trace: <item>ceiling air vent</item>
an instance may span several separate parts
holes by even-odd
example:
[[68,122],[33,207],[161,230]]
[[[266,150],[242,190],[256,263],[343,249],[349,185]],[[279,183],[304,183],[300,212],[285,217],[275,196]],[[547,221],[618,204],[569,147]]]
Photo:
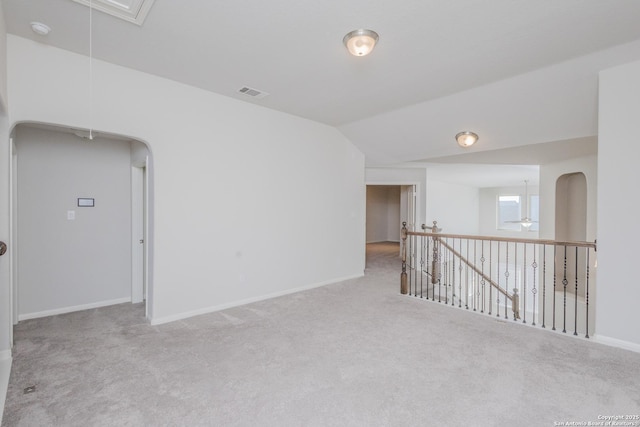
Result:
[[250,88],[245,86],[238,90],[238,92],[257,99],[263,98],[269,95],[268,93],[256,89]]

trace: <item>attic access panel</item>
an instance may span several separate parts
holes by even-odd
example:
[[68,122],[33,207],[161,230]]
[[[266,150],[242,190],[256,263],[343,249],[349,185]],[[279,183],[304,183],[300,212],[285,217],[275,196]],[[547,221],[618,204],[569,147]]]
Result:
[[100,11],[132,23],[142,26],[145,19],[155,0],[72,0],[75,2],[89,7],[91,5],[94,10]]

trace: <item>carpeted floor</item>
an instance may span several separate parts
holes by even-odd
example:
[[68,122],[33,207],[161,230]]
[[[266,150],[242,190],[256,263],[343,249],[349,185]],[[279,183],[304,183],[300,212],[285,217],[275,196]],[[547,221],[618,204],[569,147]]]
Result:
[[[561,422],[595,422],[606,416],[640,414],[640,354],[510,323],[429,302],[415,300],[399,295],[399,266],[397,244],[369,245],[366,277],[159,326],[149,326],[143,319],[143,306],[127,304],[21,322],[16,328],[14,360],[2,426],[553,426]],[[23,394],[24,387],[36,385],[34,393]]]

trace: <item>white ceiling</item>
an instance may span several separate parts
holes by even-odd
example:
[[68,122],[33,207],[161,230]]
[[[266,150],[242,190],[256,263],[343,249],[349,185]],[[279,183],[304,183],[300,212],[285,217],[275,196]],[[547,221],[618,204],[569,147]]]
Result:
[[[444,158],[462,154],[452,137],[461,130],[473,130],[480,134],[480,140],[470,153],[527,145],[593,138],[597,133],[597,72],[604,67],[640,59],[640,0],[403,0],[385,1],[355,0],[285,0],[269,1],[247,0],[225,1],[203,0],[175,1],[157,0],[141,27],[99,12],[93,13],[93,53],[96,58],[196,86],[207,90],[337,127],[365,153],[368,166]],[[89,20],[88,8],[71,0],[2,0],[9,33],[83,54],[88,54]],[[379,44],[370,56],[350,57],[341,41],[345,33],[358,28],[371,28],[380,34]],[[53,29],[47,37],[37,36],[30,30],[30,21],[41,21]],[[267,92],[271,95],[256,100],[236,92],[244,86]],[[555,144],[545,144],[544,150],[554,150]],[[501,162],[516,163],[505,158]]]
[[539,184],[539,166],[535,165],[504,165],[482,164],[442,164],[426,163],[429,180],[452,183],[480,188],[503,187],[524,187],[524,180],[527,180],[531,185],[536,186]]
[[585,137],[530,145],[519,146],[494,150],[490,150],[475,152],[468,152],[460,154],[426,159],[422,161],[444,164],[472,164],[505,165],[542,165],[564,161],[578,157],[597,155],[597,137]]

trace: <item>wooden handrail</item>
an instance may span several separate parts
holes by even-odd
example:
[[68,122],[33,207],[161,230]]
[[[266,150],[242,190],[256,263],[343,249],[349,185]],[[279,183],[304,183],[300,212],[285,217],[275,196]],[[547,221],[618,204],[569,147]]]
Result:
[[453,238],[474,240],[483,241],[495,241],[506,242],[525,243],[547,245],[581,247],[592,248],[597,251],[596,242],[576,241],[561,241],[546,239],[532,239],[514,238],[494,236],[482,236],[455,234],[435,233],[408,231],[407,229],[407,235],[418,236],[423,236],[435,238]]

